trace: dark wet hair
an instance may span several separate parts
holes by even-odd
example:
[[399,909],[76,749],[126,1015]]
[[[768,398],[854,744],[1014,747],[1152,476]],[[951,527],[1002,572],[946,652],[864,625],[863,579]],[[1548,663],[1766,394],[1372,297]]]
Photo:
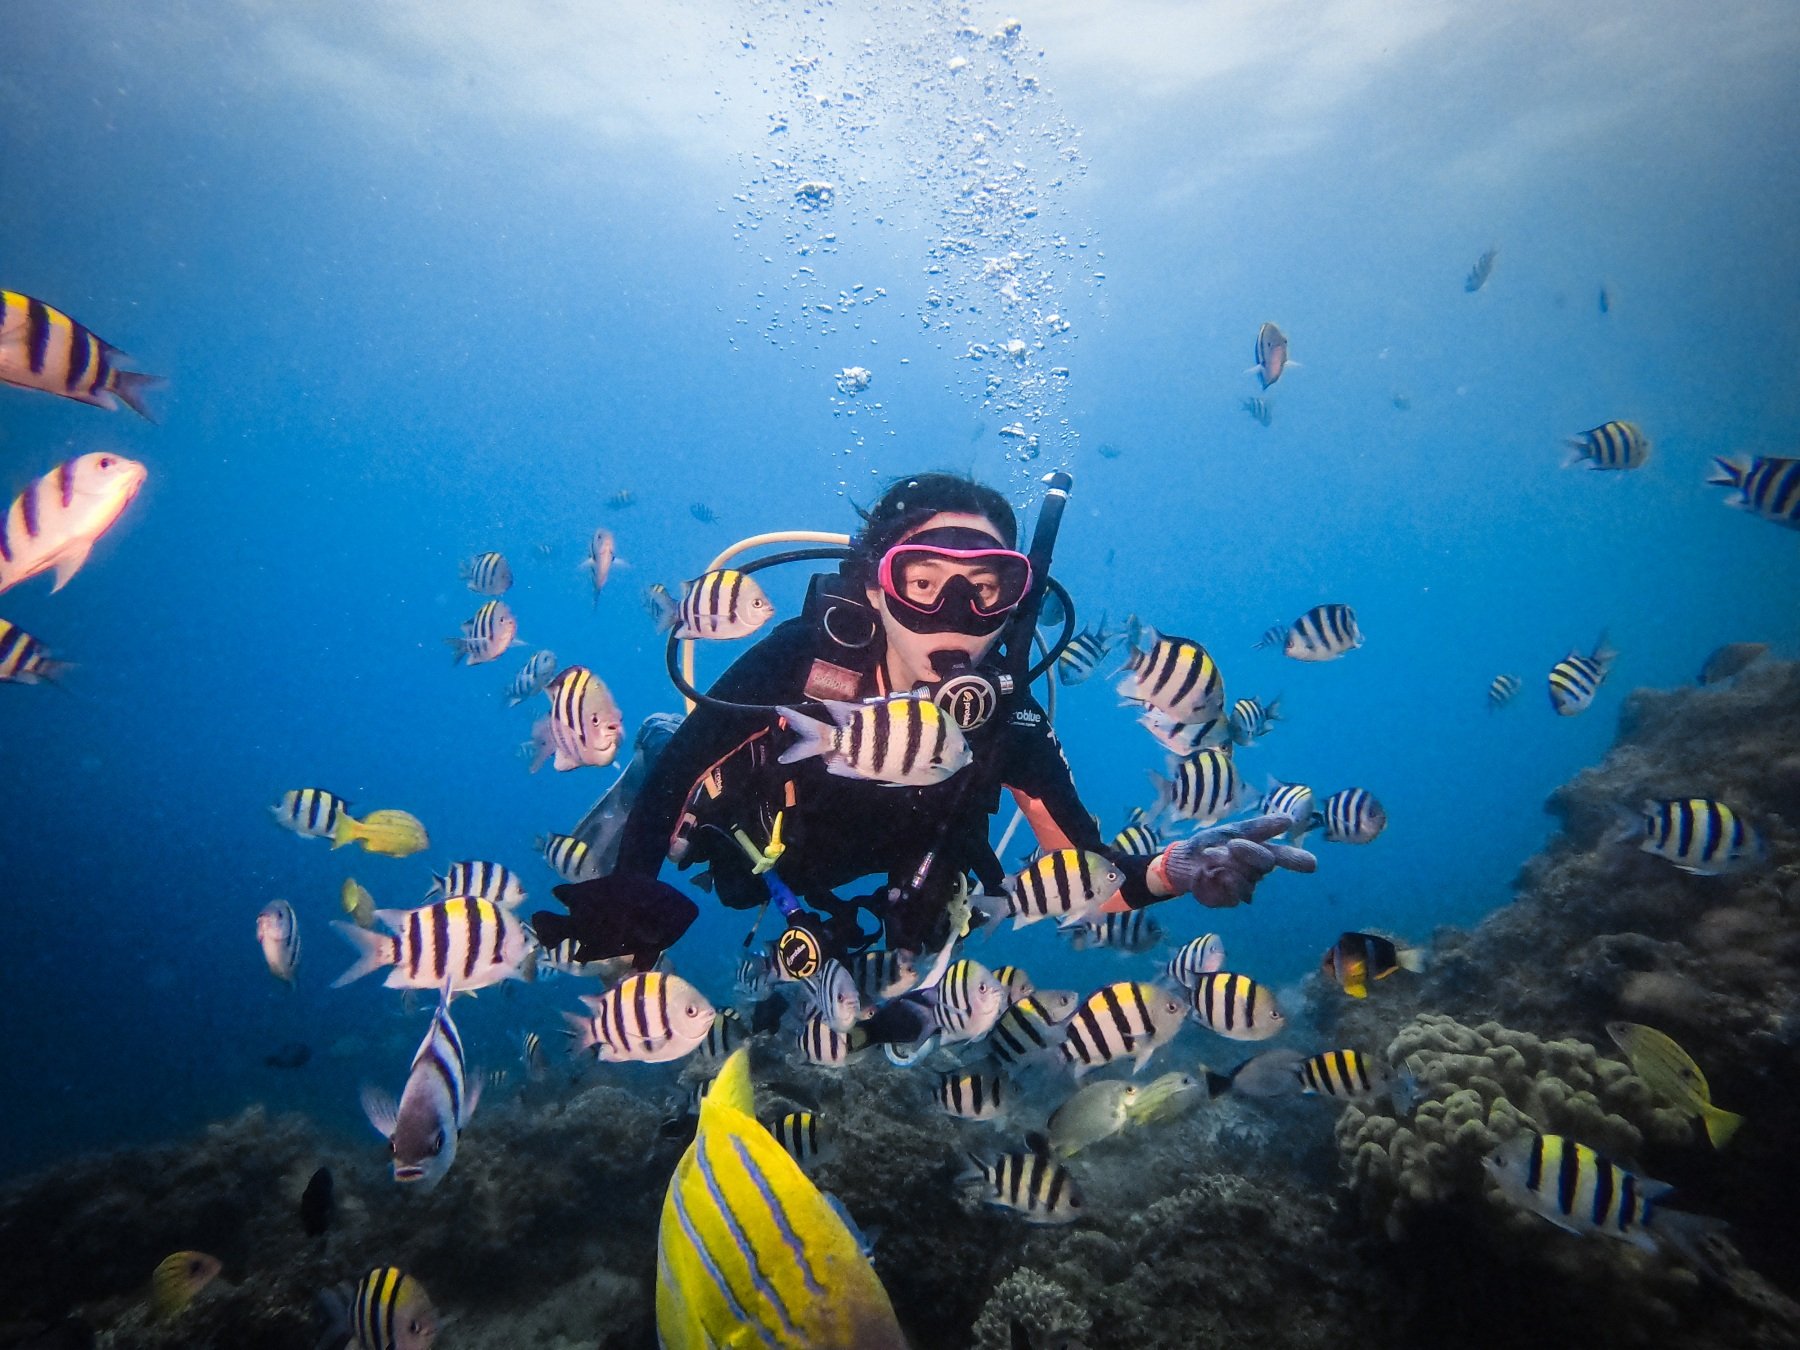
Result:
[[893,482],[863,515],[864,526],[851,543],[858,556],[852,561],[861,576],[872,577],[875,565],[885,551],[932,516],[944,512],[978,515],[992,523],[1005,547],[1017,548],[1017,521],[1011,505],[1001,493],[969,477],[948,473],[926,473],[906,476]]

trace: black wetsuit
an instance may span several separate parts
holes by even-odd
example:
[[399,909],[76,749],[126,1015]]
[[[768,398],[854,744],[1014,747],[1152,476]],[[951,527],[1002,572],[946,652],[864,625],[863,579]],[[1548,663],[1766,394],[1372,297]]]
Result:
[[[625,826],[616,873],[654,878],[677,836],[690,841],[682,865],[710,861],[714,886],[723,902],[738,907],[758,905],[767,893],[762,879],[751,875],[748,857],[726,832],[738,825],[758,847],[766,843],[776,810],[782,811],[783,853],[775,872],[810,906],[829,913],[838,905],[837,890],[869,876],[887,880],[868,907],[881,918],[889,946],[917,948],[937,938],[933,932],[955,878],[966,869],[992,890],[1001,878],[988,843],[990,817],[999,809],[1001,788],[1011,788],[1044,848],[1077,846],[1107,855],[1126,873],[1125,900],[1135,908],[1153,901],[1142,880],[1146,863],[1108,849],[1076,792],[1063,751],[1042,708],[1025,691],[1004,697],[992,719],[968,735],[975,762],[944,782],[925,788],[891,787],[829,773],[820,758],[780,766],[775,759],[794,739],[771,716],[700,705],[689,715],[659,757]],[[713,686],[712,696],[732,703],[803,706],[815,659],[824,654],[814,627],[803,618],[783,623],[736,662]],[[904,886],[934,846],[940,857],[926,886],[898,907],[887,899],[888,888]],[[885,693],[885,679],[878,658],[862,681],[859,698]]]

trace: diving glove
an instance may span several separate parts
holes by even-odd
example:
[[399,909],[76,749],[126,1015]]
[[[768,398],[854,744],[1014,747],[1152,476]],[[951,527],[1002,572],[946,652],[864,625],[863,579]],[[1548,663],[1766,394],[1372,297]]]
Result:
[[1165,897],[1188,892],[1206,907],[1221,908],[1250,902],[1255,885],[1277,867],[1304,873],[1316,871],[1317,859],[1309,851],[1289,845],[1267,842],[1293,829],[1295,822],[1286,815],[1265,815],[1208,829],[1187,840],[1169,846],[1150,863],[1145,882],[1152,893]]

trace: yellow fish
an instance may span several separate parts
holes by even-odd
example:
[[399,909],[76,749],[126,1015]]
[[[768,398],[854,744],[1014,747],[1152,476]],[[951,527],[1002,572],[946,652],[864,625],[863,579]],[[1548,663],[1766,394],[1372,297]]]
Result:
[[125,354],[56,308],[23,294],[0,289],[0,382],[46,392],[111,410],[123,404],[150,421],[143,394],[163,381],[158,377],[118,368],[117,360]]
[[156,1268],[152,1276],[151,1303],[154,1315],[159,1318],[173,1317],[183,1311],[198,1293],[220,1273],[221,1263],[210,1255],[194,1251],[179,1251],[164,1259]]
[[353,843],[360,843],[365,851],[392,857],[407,857],[429,848],[429,838],[423,824],[408,812],[392,809],[371,811],[360,823],[345,812],[338,819],[332,835],[334,849]]
[[697,1133],[672,1176],[663,1204],[658,1241],[656,1304],[658,1341],[663,1350],[705,1350],[709,1347],[765,1347],[769,1350],[906,1350],[889,1298],[841,1212],[807,1177],[796,1162],[755,1117],[747,1050],[741,1047],[730,1055],[701,1104]]
[[375,908],[371,893],[352,878],[347,878],[342,886],[341,901],[345,912],[350,915],[358,926],[365,929],[373,928]]
[[1703,1120],[1708,1137],[1715,1149],[1724,1148],[1744,1121],[1741,1116],[1717,1107],[1711,1101],[1708,1081],[1693,1059],[1670,1037],[1648,1026],[1626,1022],[1610,1022],[1605,1030],[1625,1054],[1635,1072],[1657,1095]]

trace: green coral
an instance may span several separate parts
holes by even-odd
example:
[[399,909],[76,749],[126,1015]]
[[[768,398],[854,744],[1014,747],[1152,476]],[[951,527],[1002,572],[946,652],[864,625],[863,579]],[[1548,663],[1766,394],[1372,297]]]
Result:
[[995,1286],[972,1328],[972,1344],[976,1350],[1008,1350],[1012,1344],[1011,1325],[1016,1320],[1028,1331],[1035,1345],[1057,1334],[1083,1336],[1091,1329],[1090,1316],[1064,1286],[1029,1269],[1019,1268],[1010,1273]]
[[1679,1110],[1657,1106],[1645,1084],[1621,1061],[1604,1057],[1590,1043],[1574,1040],[1548,1040],[1489,1021],[1473,1028],[1448,1016],[1424,1014],[1401,1029],[1387,1049],[1388,1063],[1407,1066],[1417,1079],[1421,1103],[1409,1119],[1398,1119],[1383,1101],[1352,1103],[1338,1117],[1337,1142],[1365,1216],[1399,1241],[1414,1210],[1482,1191],[1482,1158],[1523,1130],[1566,1134],[1616,1159],[1638,1156],[1647,1138],[1663,1144],[1691,1140],[1691,1124]]

